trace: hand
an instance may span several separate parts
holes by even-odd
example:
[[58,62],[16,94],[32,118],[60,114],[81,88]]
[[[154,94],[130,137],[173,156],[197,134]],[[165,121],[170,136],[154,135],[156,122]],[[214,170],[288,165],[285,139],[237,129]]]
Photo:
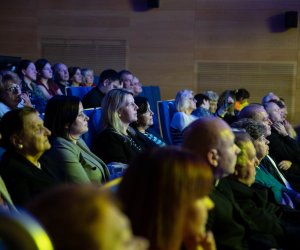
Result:
[[24,106],[34,107],[33,106],[28,95],[26,94],[28,93],[22,93],[20,96],[24,103]]
[[278,122],[276,122],[272,124],[272,127],[280,134],[284,136],[288,136],[288,134],[285,127],[282,123]]
[[285,121],[284,119],[283,124],[289,136],[294,139],[296,138],[297,134],[292,125],[286,120]]
[[283,161],[281,161],[278,165],[279,168],[285,171],[287,170],[291,167],[292,163],[291,161],[285,160]]
[[184,241],[184,245],[186,250],[217,250],[213,234],[211,231],[208,231],[205,236],[205,237],[197,236],[187,239]]

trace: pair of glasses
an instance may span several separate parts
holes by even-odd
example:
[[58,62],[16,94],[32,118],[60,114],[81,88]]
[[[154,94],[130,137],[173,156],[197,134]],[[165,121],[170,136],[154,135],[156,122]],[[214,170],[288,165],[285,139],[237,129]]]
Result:
[[13,86],[11,87],[10,87],[4,90],[6,90],[6,91],[14,93],[14,94],[19,93],[20,89],[20,87],[18,86]]

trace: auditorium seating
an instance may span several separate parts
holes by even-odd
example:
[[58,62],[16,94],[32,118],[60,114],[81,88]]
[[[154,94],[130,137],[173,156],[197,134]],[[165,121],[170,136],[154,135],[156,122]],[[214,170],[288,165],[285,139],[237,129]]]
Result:
[[78,86],[80,87],[71,86],[70,87],[66,87],[66,95],[71,96],[69,95],[74,96],[76,96],[80,98],[81,101],[85,95],[93,88],[92,86],[86,87]]
[[95,137],[100,131],[100,122],[102,114],[102,109],[99,107],[97,108],[84,109],[84,113],[89,117],[88,125],[89,131],[83,135],[82,134],[82,138],[91,149],[93,140]]
[[174,100],[165,100],[163,101],[158,101],[157,103],[158,117],[160,132],[161,135],[166,142],[171,145],[172,143],[173,145],[172,140],[170,132],[170,126],[171,120],[173,116],[176,111],[175,107]]

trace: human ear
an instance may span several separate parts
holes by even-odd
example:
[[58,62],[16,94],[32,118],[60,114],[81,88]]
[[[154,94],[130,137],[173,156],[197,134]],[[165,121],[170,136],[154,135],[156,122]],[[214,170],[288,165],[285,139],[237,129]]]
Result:
[[207,154],[207,159],[210,165],[214,167],[217,167],[219,162],[217,161],[219,161],[219,157],[218,152],[216,149],[210,149]]

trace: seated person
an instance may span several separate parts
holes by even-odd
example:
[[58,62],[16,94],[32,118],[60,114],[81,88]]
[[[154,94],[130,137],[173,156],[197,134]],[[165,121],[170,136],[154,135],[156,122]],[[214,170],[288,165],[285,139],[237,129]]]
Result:
[[61,95],[63,94],[56,83],[54,83],[52,79],[53,75],[52,69],[50,64],[48,60],[44,59],[40,59],[35,62],[35,64],[37,71],[37,85],[47,100],[51,98],[55,95]]
[[125,249],[138,250],[146,250],[148,245],[145,239],[133,237],[129,221],[116,206],[110,197],[94,186],[85,185],[77,186],[70,185],[57,188],[36,199],[27,206],[30,213],[38,220],[48,233],[55,249],[92,250],[121,250]]
[[109,180],[109,173],[105,163],[88,149],[88,147],[80,136],[88,131],[88,118],[85,114],[79,98],[74,96],[55,96],[47,102],[45,116],[45,126],[52,132],[50,140],[51,149],[45,153],[45,156],[53,158],[56,162],[55,169],[53,169],[64,181],[76,183],[89,183],[102,184]]
[[193,115],[199,118],[207,116],[211,116],[212,115],[209,110],[210,108],[210,102],[209,97],[203,94],[198,94],[194,97],[196,100],[196,108],[197,109],[193,110],[192,115]]
[[68,68],[69,74],[70,81],[69,79],[69,81],[71,86],[76,87],[80,86],[82,83],[82,78],[81,69],[78,67],[70,67]]
[[2,136],[1,144],[6,150],[2,158],[0,165],[0,174],[4,181],[15,205],[20,206],[24,205],[39,193],[41,193],[57,184],[60,180],[52,170],[54,159],[40,158],[43,153],[51,147],[48,138],[51,133],[43,124],[43,122],[38,113],[34,108],[29,107],[25,107],[21,109],[15,109],[6,113],[1,119],[0,128],[0,132]]
[[132,90],[133,95],[136,96],[137,96],[143,92],[142,85],[142,84],[139,79],[135,76],[134,77],[132,83],[133,83]]
[[0,120],[4,114],[9,111],[18,107],[27,106],[32,106],[32,105],[28,96],[26,93],[21,93],[20,80],[16,74],[12,72],[7,71],[2,75],[0,75]]
[[236,121],[237,120],[237,116],[235,112],[235,105],[236,99],[234,91],[229,90],[225,90],[220,96],[218,100],[217,109],[215,115],[221,118],[229,124],[230,124]]
[[197,249],[216,250],[212,233],[206,231],[205,227],[208,215],[208,211],[213,208],[213,203],[208,195],[213,186],[213,179],[210,167],[206,162],[192,153],[175,147],[171,148],[159,148],[145,152],[137,157],[128,168],[121,182],[117,193],[124,212],[130,219],[133,231],[135,235],[144,237],[150,241],[150,249],[163,249],[178,250],[183,249],[190,250]]
[[250,97],[250,95],[249,91],[244,88],[239,88],[241,89],[237,89],[235,93],[236,99],[235,105],[235,109],[236,113],[239,113],[245,106],[249,105],[249,103],[248,101]]
[[128,91],[132,92],[133,84],[133,80],[134,76],[133,76],[132,72],[131,72],[128,70],[124,69],[118,72],[120,84],[122,87],[123,88],[127,90]]
[[153,114],[154,114],[151,109],[148,101],[147,98],[138,96],[134,98],[135,103],[138,107],[137,114],[137,121],[132,123],[131,126],[135,129],[136,133],[136,135],[140,140],[141,142],[145,144],[145,148],[156,146],[162,147],[166,145],[166,144],[162,138],[158,135],[149,127],[153,125]]
[[171,135],[173,143],[173,144],[178,145],[182,144],[183,136],[183,130],[192,122],[197,119],[197,117],[191,114],[196,108],[196,101],[193,95],[193,91],[185,89],[180,91],[176,94],[175,101],[175,106],[177,111],[174,115],[171,121],[170,128]]
[[104,96],[111,90],[116,88],[120,88],[119,77],[118,79],[118,74],[115,70],[109,69],[102,71],[99,77],[99,81],[97,86],[91,90],[83,97],[82,102],[85,109],[90,108],[101,107]]
[[136,154],[144,150],[143,146],[134,135],[134,130],[129,125],[133,122],[137,122],[137,110],[138,108],[134,101],[132,93],[124,89],[113,89],[106,94],[102,103],[103,104],[102,108],[103,112],[102,117],[102,130],[96,138],[94,142],[93,152],[107,163],[116,162],[120,162],[126,164],[128,164]]
[[88,68],[85,68],[81,70],[82,76],[82,81],[81,86],[85,86],[90,87],[90,86],[94,87],[97,85],[94,82],[94,72],[93,70]]
[[35,65],[32,61],[28,60],[22,60],[19,65],[18,68],[18,72],[19,76],[21,79],[21,92],[27,94],[32,104],[37,110],[38,112],[42,113],[44,112],[47,101],[47,99],[39,88],[35,82],[37,79],[37,73]]
[[251,187],[255,180],[256,171],[256,167],[258,163],[258,159],[256,157],[256,152],[250,136],[245,132],[235,131],[235,141],[241,150],[241,152],[238,156],[234,174],[224,179],[232,188],[235,199],[242,209],[251,219],[254,223],[260,227],[263,232],[272,234],[277,240],[283,249],[295,249],[292,245],[288,246],[289,243],[297,241],[298,236],[300,231],[299,220],[300,213],[293,213],[296,221],[287,221],[285,212],[281,207],[269,202],[267,197],[260,192],[256,192],[256,190],[251,188]]
[[53,67],[53,75],[54,81],[59,87],[62,93],[64,94],[66,93],[65,88],[68,86],[70,86],[69,79],[69,74],[68,69],[66,65],[62,63],[56,63]]
[[219,95],[215,92],[211,90],[206,90],[208,91],[204,91],[203,94],[207,96],[209,99],[209,103],[210,105],[209,110],[211,114],[215,114],[217,108],[218,98],[219,100]]

